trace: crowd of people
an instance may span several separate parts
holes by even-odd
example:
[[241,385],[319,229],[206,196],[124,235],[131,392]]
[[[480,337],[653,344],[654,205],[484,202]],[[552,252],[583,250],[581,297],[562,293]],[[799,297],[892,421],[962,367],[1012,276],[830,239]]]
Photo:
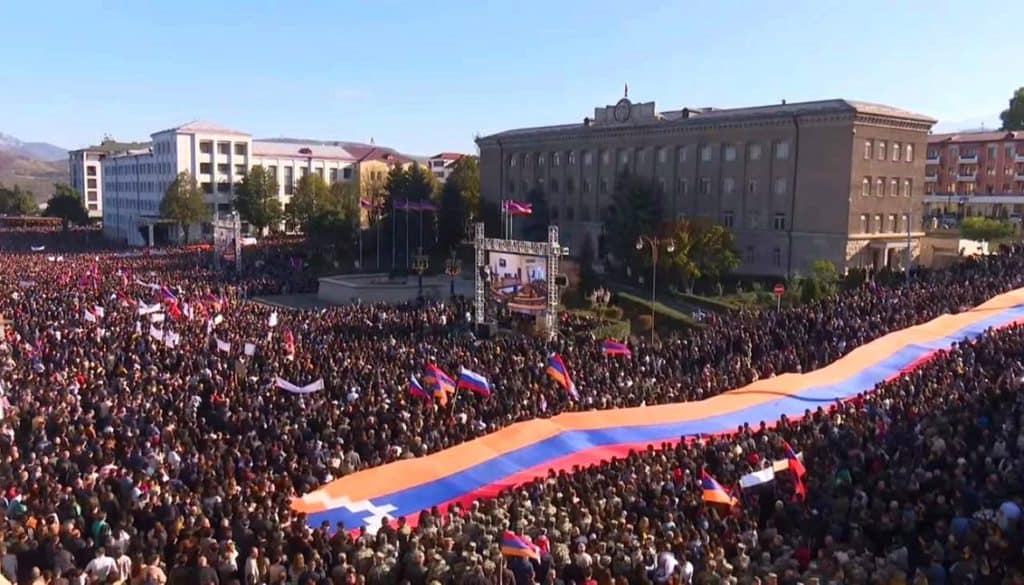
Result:
[[[606,358],[586,327],[567,321],[564,336],[551,342],[523,336],[476,339],[465,326],[469,309],[464,303],[287,310],[248,301],[261,294],[308,290],[314,281],[291,246],[248,249],[242,273],[211,271],[208,253],[180,250],[143,254],[105,250],[100,242],[66,244],[69,235],[0,234],[0,312],[6,323],[0,349],[3,419],[0,431],[0,574],[23,583],[290,583],[713,583],[1024,582],[1019,565],[1024,555],[1018,531],[1024,408],[1017,396],[1024,369],[1024,330],[1013,328],[961,346],[930,365],[856,400],[768,430],[754,426],[728,439],[649,448],[624,460],[537,481],[465,509],[424,511],[415,530],[396,520],[374,531],[312,527],[290,510],[290,499],[356,470],[434,452],[519,421],[571,410],[602,409],[700,399],[776,373],[812,370],[883,334],[976,305],[996,294],[1024,286],[1024,256],[1012,253],[964,262],[949,270],[919,273],[910,283],[868,284],[824,301],[787,310],[710,316],[705,328],[651,342],[635,341],[629,358]],[[779,458],[783,438],[804,452],[808,497],[795,503],[784,475],[734,510],[716,510],[700,503],[699,470],[706,469],[727,485],[765,461]],[[407,394],[406,381],[430,362],[452,372],[463,366],[488,375],[495,390],[490,398],[460,392],[446,405],[425,402]],[[500,558],[495,549],[505,528],[529,536],[544,551],[540,562]],[[578,399],[547,378],[544,359],[559,351],[577,385]],[[300,397],[273,386],[278,377],[301,385],[323,378],[324,390]],[[161,321],[142,311],[159,303]]]

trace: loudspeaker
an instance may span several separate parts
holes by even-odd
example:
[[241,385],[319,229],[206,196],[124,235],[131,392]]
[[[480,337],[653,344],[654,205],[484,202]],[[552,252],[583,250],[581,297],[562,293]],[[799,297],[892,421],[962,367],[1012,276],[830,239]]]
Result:
[[490,339],[496,335],[497,331],[497,323],[493,322],[486,322],[477,325],[477,329],[476,334],[479,339]]

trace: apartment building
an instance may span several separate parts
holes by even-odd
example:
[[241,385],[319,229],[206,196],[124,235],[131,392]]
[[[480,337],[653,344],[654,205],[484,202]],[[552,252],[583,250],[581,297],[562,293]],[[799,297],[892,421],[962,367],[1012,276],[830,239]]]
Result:
[[433,176],[440,182],[445,182],[452,171],[452,168],[455,162],[462,158],[465,154],[450,152],[443,152],[430,157],[426,163]]
[[564,243],[577,253],[586,241],[601,258],[607,255],[605,224],[617,176],[624,170],[650,179],[657,187],[665,218],[709,218],[733,230],[741,258],[739,273],[784,276],[806,272],[814,261],[827,258],[840,267],[878,267],[902,265],[910,238],[911,253],[916,256],[922,234],[921,216],[927,135],[935,119],[889,106],[840,99],[729,109],[701,108],[658,112],[654,102],[634,103],[625,97],[613,105],[595,108],[594,115],[576,123],[511,130],[480,138],[482,196],[493,201],[525,198],[533,188],[543,191]]
[[1024,194],[1024,131],[999,131],[995,132],[978,132],[935,134],[928,137],[925,183],[925,192],[929,195],[956,195],[958,199],[963,196]]
[[151,134],[151,143],[102,157],[98,171],[102,179],[102,212],[106,237],[134,245],[152,245],[157,241],[172,239],[178,228],[160,217],[160,204],[167,189],[179,173],[188,171],[206,195],[212,213],[229,214],[239,184],[253,166],[260,165],[276,178],[282,207],[290,201],[299,180],[308,174],[319,174],[327,183],[354,182],[361,185],[361,166],[374,166],[375,174],[383,180],[388,164],[410,164],[411,160],[390,149],[351,143],[333,143],[285,139],[255,140],[247,133],[204,122],[193,122]]
[[101,161],[108,156],[145,146],[143,143],[125,143],[106,138],[99,145],[91,146],[86,148],[69,151],[69,174],[70,186],[82,195],[84,204],[90,218],[101,218],[103,214],[103,182]]

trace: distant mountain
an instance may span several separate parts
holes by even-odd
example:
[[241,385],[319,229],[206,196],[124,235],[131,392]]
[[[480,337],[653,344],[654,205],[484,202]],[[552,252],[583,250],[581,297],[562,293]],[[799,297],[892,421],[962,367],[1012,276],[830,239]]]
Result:
[[2,133],[0,133],[0,150],[16,154],[33,160],[48,161],[66,160],[68,155],[68,150],[45,142],[25,142],[13,136]]
[[69,175],[66,150],[50,144],[38,142],[24,142],[12,136],[0,133],[0,184],[8,186],[18,185],[32,192],[38,202],[45,202],[53,192],[53,184],[59,182],[68,183]]

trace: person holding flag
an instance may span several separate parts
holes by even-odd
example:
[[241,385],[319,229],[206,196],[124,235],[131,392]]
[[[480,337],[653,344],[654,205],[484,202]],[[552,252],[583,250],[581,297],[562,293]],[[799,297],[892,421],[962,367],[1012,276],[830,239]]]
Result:
[[433,391],[434,397],[443,406],[447,406],[449,397],[456,389],[456,385],[453,379],[445,372],[433,363],[427,363],[423,377],[427,387]]
[[548,358],[546,372],[552,379],[566,390],[574,400],[578,400],[579,396],[576,388],[561,357],[558,353],[552,353]]

